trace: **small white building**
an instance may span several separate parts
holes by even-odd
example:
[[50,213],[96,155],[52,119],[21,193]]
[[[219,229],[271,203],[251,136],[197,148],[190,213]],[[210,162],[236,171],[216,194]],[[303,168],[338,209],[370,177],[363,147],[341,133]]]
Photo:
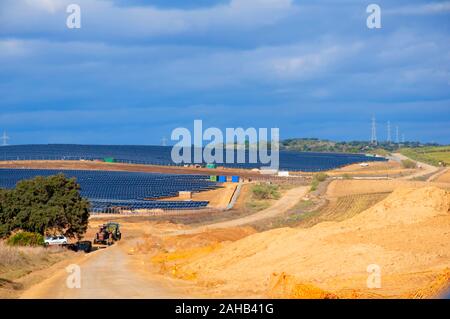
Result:
[[278,174],[279,177],[289,177],[289,171],[279,171]]

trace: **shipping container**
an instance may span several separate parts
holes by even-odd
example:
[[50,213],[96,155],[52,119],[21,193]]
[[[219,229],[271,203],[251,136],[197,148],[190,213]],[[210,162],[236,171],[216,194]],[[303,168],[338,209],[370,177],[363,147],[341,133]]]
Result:
[[219,176],[218,178],[218,182],[224,183],[222,182],[227,182],[227,176]]
[[206,168],[211,169],[215,169],[217,167],[216,164],[208,164],[207,163]]
[[239,181],[239,176],[232,176],[231,182],[232,181],[234,183],[238,183]]
[[212,175],[211,177],[210,175],[210,181],[215,182],[217,182],[217,176]]
[[114,163],[115,161],[116,160],[112,157],[105,157],[104,160],[104,162],[109,163]]

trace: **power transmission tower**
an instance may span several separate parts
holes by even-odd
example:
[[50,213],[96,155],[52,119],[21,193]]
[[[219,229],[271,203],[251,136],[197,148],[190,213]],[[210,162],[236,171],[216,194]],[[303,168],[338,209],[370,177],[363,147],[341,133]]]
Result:
[[402,134],[402,144],[406,143],[405,142],[405,134]]
[[372,117],[371,134],[371,144],[376,145],[377,145],[377,140],[376,125],[376,121],[375,116]]
[[162,139],[162,146],[167,146],[167,140],[164,136]]
[[6,132],[5,130],[2,137],[2,138],[3,141],[2,146],[6,146],[9,144],[7,143],[10,138],[9,137]]
[[391,143],[391,124],[389,120],[387,123],[387,141],[390,145]]
[[400,143],[399,134],[399,126],[396,126],[396,143],[399,144]]

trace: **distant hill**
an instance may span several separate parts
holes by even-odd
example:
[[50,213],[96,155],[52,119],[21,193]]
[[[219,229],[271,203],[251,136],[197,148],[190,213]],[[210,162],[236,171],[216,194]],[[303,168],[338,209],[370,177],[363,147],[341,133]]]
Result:
[[382,155],[386,155],[387,153],[395,151],[401,148],[415,148],[422,147],[439,146],[439,144],[430,144],[432,143],[425,144],[418,142],[407,142],[399,144],[385,142],[381,142],[376,145],[374,145],[367,141],[360,141],[338,142],[327,140],[323,140],[315,138],[292,138],[290,139],[286,139],[280,142],[280,149],[307,152],[331,152],[354,153],[370,153]]
[[404,148],[400,149],[400,153],[412,159],[430,164],[436,166],[450,166],[450,146],[442,146],[440,147],[432,147],[410,148]]

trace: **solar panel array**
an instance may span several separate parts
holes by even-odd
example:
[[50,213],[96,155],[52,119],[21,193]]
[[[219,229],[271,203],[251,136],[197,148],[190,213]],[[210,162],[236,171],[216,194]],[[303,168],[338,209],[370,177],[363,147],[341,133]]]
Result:
[[49,176],[62,173],[68,177],[74,177],[81,186],[81,195],[90,200],[93,212],[105,212],[117,208],[133,210],[142,209],[162,209],[169,210],[201,208],[208,205],[208,201],[158,201],[158,199],[177,196],[180,191],[200,192],[217,188],[220,184],[210,181],[208,176],[196,175],[183,175],[127,172],[72,170],[21,169],[0,169],[0,188],[14,188],[18,181],[33,178],[37,176]]
[[[171,158],[171,152],[172,148],[169,146],[122,146],[118,145],[114,146],[100,145],[66,145],[59,144],[55,145],[20,145],[0,147],[0,160],[102,160],[108,157],[114,158],[116,162],[139,164],[168,165],[175,165]],[[384,161],[384,158],[374,157],[369,157],[362,154],[311,153],[288,151],[279,151],[279,158],[280,163],[279,167],[281,170],[314,172],[332,169],[351,164],[360,162],[379,161]],[[245,168],[249,169],[254,168],[259,168],[266,165],[259,163],[248,163],[247,159],[246,163],[235,163],[219,164],[228,167]],[[248,153],[245,157],[248,159]]]

